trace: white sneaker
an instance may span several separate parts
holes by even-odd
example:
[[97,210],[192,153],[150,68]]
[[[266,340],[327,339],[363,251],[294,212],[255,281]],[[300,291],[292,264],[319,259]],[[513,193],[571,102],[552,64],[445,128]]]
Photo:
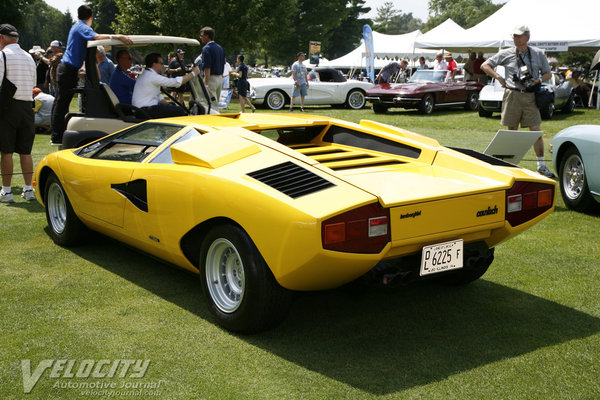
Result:
[[544,176],[548,177],[549,178],[554,178],[556,177],[553,172],[548,169],[546,165],[543,165],[537,168],[537,172]]
[[5,203],[12,203],[14,202],[14,198],[12,193],[6,193],[2,190],[0,190],[0,202]]
[[21,193],[21,197],[26,200],[29,201],[35,200],[35,196],[34,191],[33,189],[29,190],[25,190]]

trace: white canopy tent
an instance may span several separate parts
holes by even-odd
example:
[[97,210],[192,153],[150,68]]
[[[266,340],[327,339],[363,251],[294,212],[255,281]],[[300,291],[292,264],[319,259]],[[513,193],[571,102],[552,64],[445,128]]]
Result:
[[424,34],[416,37],[415,41],[414,46],[418,48],[442,48],[440,47],[434,47],[428,45],[431,43],[435,43],[446,40],[450,38],[462,35],[466,30],[449,18],[439,25]]
[[578,11],[570,11],[563,0],[510,0],[495,13],[477,25],[461,33],[457,33],[425,42],[418,37],[414,46],[424,48],[442,48],[452,51],[488,51],[513,45],[511,33],[514,27],[518,25],[528,25],[531,31],[530,44],[548,51],[574,51],[588,49],[600,48],[600,31],[598,27],[598,15],[600,15],[600,0],[581,0],[574,4]]
[[[430,50],[416,49],[414,44],[416,38],[423,34],[417,30],[412,32],[400,35],[389,35],[380,33],[373,31],[373,38],[376,69],[382,68],[393,60],[397,60],[403,58],[413,59],[420,56],[431,57],[435,55],[436,51]],[[362,68],[366,66],[365,57],[365,49],[364,40],[361,41],[360,45],[349,53],[341,57],[321,64],[323,66],[328,66],[338,68]]]

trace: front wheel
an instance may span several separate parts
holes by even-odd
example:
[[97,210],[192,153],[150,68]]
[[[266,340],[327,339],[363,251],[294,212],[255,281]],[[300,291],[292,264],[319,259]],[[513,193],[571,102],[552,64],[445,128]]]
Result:
[[380,104],[373,104],[373,106],[372,107],[375,114],[384,114],[388,111],[388,107]]
[[419,105],[419,109],[421,113],[428,115],[432,114],[434,107],[435,102],[432,94],[426,94],[421,100],[420,104]]
[[356,110],[363,108],[366,102],[365,94],[362,90],[358,89],[352,89],[348,94],[346,104],[348,108]]
[[592,210],[597,205],[589,190],[585,168],[582,157],[575,147],[570,147],[565,153],[560,164],[559,171],[559,179],[562,198],[567,206],[571,209],[578,211],[584,212]]
[[465,104],[465,108],[466,110],[475,111],[478,109],[478,93],[474,92],[470,92],[472,93],[469,93]]
[[251,239],[240,227],[233,225],[219,225],[212,229],[206,236],[201,248],[200,267],[202,288],[211,311],[221,326],[232,331],[249,333],[265,330],[279,323],[287,313],[291,303],[292,293],[279,285]]
[[277,90],[273,90],[268,93],[266,99],[266,104],[269,109],[274,110],[281,110],[285,105],[286,97],[283,91]]
[[50,231],[50,236],[56,244],[63,246],[77,245],[83,243],[87,237],[88,231],[87,227],[79,220],[73,209],[61,183],[56,175],[52,173],[47,179],[44,190],[44,200],[47,220]]
[[567,101],[561,110],[564,113],[569,114],[573,112],[575,107],[575,102],[574,93],[572,92],[569,97]]

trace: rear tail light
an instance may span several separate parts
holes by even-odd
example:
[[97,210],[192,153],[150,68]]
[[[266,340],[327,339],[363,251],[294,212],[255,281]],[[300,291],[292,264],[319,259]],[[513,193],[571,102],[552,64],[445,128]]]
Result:
[[355,209],[325,220],[322,224],[322,243],[324,249],[347,252],[358,253],[377,253],[382,250],[390,239],[389,214],[389,210],[381,207],[378,202]]
[[516,226],[528,221],[540,215],[553,206],[555,185],[530,182],[516,182],[511,189],[506,192],[506,219],[512,226]]

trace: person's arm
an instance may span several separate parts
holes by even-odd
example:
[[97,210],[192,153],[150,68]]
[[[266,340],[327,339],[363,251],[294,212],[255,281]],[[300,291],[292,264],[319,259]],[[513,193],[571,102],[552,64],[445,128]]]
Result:
[[128,36],[117,34],[96,34],[93,39],[96,40],[110,39],[114,39],[118,40],[127,45],[129,45],[133,44],[133,42]]
[[292,77],[294,81],[294,86],[296,86],[297,88],[298,84],[297,79],[296,72],[293,68],[292,70]]
[[481,70],[489,76],[490,76],[498,81],[503,88],[505,87],[506,83],[504,78],[499,74],[489,65],[487,61],[480,66]]
[[211,74],[210,71],[211,71],[209,67],[207,67],[203,69],[204,75],[204,81],[206,86],[210,85],[209,84],[209,79]]

